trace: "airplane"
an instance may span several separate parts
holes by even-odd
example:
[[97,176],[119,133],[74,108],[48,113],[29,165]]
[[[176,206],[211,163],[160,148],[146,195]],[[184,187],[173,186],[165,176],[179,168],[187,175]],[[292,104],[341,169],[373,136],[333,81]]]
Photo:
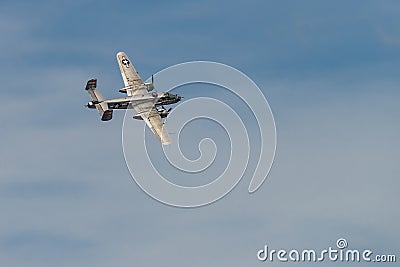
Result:
[[162,121],[162,118],[166,118],[171,110],[163,106],[174,104],[181,101],[182,97],[176,94],[165,92],[160,93],[154,91],[154,80],[153,76],[150,84],[142,81],[138,73],[126,54],[120,51],[116,56],[125,86],[118,92],[125,93],[126,97],[111,99],[106,100],[97,89],[97,79],[93,78],[88,81],[85,89],[92,100],[85,106],[91,109],[97,109],[102,121],[108,121],[112,119],[114,109],[134,109],[137,114],[133,116],[133,119],[144,120],[147,125],[164,146],[171,143],[167,130]]

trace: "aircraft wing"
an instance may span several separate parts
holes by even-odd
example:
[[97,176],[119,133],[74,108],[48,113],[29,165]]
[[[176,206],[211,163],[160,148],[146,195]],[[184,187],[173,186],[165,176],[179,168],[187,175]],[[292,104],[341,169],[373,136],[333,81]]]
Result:
[[[147,100],[149,101],[137,103],[139,104],[131,103],[136,112],[141,116],[148,126],[160,141],[164,145],[170,144],[170,139],[166,127],[163,125],[161,117],[155,107],[155,102],[158,100]],[[133,95],[143,94],[147,92],[146,87],[141,86],[133,92]]]
[[140,103],[138,104],[133,104],[132,102],[133,107],[137,113],[138,114],[139,114],[146,123],[151,130],[160,141],[163,145],[167,145],[171,142],[166,128],[162,122],[161,116],[159,114],[155,107],[155,102],[154,102],[150,100],[149,101]]
[[133,65],[126,54],[124,52],[120,52],[118,53],[117,54],[117,60],[125,86],[130,88],[131,89],[127,90],[128,95],[132,95],[137,88],[143,83],[141,79]]
[[163,145],[167,145],[171,143],[167,130],[165,126],[162,122],[162,120],[159,114],[154,106],[153,107],[146,118],[143,113],[141,116],[148,126],[160,141]]
[[[161,142],[164,145],[170,144],[170,139],[166,128],[163,124],[160,115],[156,109],[154,100],[148,100],[150,101],[141,102],[137,104],[133,103],[131,104],[135,110],[143,119],[155,135]],[[118,52],[117,55],[117,59],[125,86],[129,89],[126,90],[128,96],[133,96],[147,93],[147,88],[143,86],[143,83],[141,79],[133,65],[126,54],[123,52]]]

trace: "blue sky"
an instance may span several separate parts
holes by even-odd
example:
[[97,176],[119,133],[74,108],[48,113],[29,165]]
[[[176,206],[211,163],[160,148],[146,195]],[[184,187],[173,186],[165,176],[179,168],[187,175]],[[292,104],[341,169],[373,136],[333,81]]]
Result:
[[[5,266],[259,266],[255,252],[266,244],[278,249],[305,248],[323,249],[334,244],[338,238],[345,237],[353,248],[369,248],[382,253],[397,253],[399,249],[399,193],[399,101],[400,34],[399,3],[395,1],[171,1],[136,2],[131,1],[1,1],[0,6],[0,29],[1,125],[0,214],[0,262]],[[87,79],[97,76],[103,95],[113,97],[123,84],[114,56],[121,49],[128,54],[143,78],[172,65],[191,60],[210,60],[228,64],[244,72],[257,83],[267,98],[275,116],[278,140],[275,163],[265,184],[253,196],[247,193],[249,178],[245,178],[228,196],[210,206],[194,209],[180,209],[163,205],[149,197],[132,181],[122,154],[121,135],[123,112],[117,113],[110,123],[101,123],[96,113],[82,107],[89,99],[83,89]],[[190,98],[199,94],[182,87],[180,92]],[[333,267],[339,263],[325,263]]]

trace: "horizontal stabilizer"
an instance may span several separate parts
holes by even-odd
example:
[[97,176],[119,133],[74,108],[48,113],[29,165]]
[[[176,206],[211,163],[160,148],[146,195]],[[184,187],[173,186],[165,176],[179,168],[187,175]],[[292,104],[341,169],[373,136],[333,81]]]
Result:
[[87,84],[85,89],[88,93],[100,116],[102,121],[107,121],[112,119],[113,111],[114,110],[109,109],[107,103],[103,101],[105,100],[105,99],[97,89],[97,79],[92,79],[87,82]]

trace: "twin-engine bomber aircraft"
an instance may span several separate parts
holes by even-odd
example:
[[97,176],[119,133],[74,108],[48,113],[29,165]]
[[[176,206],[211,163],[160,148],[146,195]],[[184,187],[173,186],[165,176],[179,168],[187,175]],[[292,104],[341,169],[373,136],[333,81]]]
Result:
[[[132,118],[137,119],[144,120],[149,127],[163,145],[170,144],[170,139],[161,118],[166,118],[171,109],[165,109],[163,105],[168,105],[176,103],[181,100],[181,96],[176,94],[152,92],[154,90],[153,77],[151,83],[146,83],[142,81],[134,67],[127,56],[124,52],[117,53],[117,59],[124,83],[125,87],[119,90],[119,92],[127,94],[127,97],[105,100],[101,94],[97,89],[97,79],[92,79],[87,82],[86,89],[89,94],[92,101],[85,105],[89,108],[96,108],[100,115],[102,121],[107,121],[112,119],[114,109],[133,109],[138,113]],[[156,108],[160,106],[162,108]]]

